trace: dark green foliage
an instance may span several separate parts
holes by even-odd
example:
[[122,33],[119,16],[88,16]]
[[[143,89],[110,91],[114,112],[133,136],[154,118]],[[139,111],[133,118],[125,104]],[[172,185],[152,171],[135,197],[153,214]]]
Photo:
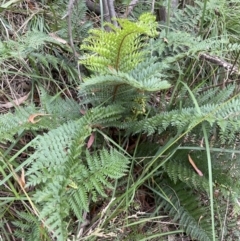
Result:
[[[188,186],[194,189],[199,189],[205,192],[208,192],[209,187],[208,186],[208,180],[204,177],[200,177],[198,176],[188,162],[188,167],[187,165],[183,163],[183,160],[179,161],[170,160],[163,166],[164,170],[170,178],[174,183],[175,184],[179,182],[180,181],[187,184],[187,186]],[[178,159],[182,159],[184,158],[180,158]],[[187,156],[186,159],[184,160],[187,160]]]
[[49,240],[51,240],[47,238],[48,234],[47,231],[41,223],[38,218],[30,213],[22,212],[17,212],[18,218],[21,220],[14,221],[12,222],[17,229],[15,230],[15,234],[17,238],[21,238],[25,240]]
[[[196,208],[203,217],[199,217],[199,223],[206,221],[210,219],[207,215],[208,211],[201,209],[201,201],[205,200],[209,194],[208,177],[208,171],[205,151],[200,151],[188,152],[180,149],[163,167],[166,173],[171,180],[171,183],[167,182],[168,178],[163,179],[168,187],[170,186],[177,196],[182,206],[188,210],[194,217],[195,210],[189,211],[189,207],[191,207],[190,201],[199,204]],[[212,174],[214,183],[212,183],[214,192],[214,202],[215,204],[214,209],[218,217],[215,223],[221,227],[219,233],[221,233],[223,228],[228,229],[229,225],[236,225],[235,215],[233,214],[231,218],[227,214],[227,220],[225,216],[229,211],[229,207],[237,213],[239,212],[239,204],[237,200],[239,185],[239,153],[236,154],[235,160],[231,160],[231,152],[227,153],[219,149],[212,155],[213,160],[212,167]],[[196,227],[193,228],[194,225],[189,223],[180,223],[187,217],[182,213],[180,222],[179,220],[180,225],[186,225],[185,230],[195,230],[197,235]],[[197,174],[188,160],[188,156],[189,152],[196,165],[202,172],[203,176]],[[161,184],[161,193],[166,194],[166,189]],[[198,240],[209,240],[207,239],[198,237]],[[178,192],[183,193],[182,196],[178,196]],[[174,203],[173,199],[172,197],[170,203]],[[163,203],[167,203],[167,200],[163,200]],[[184,192],[181,188],[185,189],[187,193]],[[193,195],[192,190],[196,190],[194,194]],[[193,197],[199,199],[194,201]],[[175,209],[171,208],[173,214]],[[206,226],[202,229],[208,230]],[[166,207],[170,208],[169,203]],[[192,234],[192,237],[197,237]],[[222,223],[226,222],[224,226]],[[177,207],[176,210],[180,210]],[[165,204],[161,204],[165,206]]]
[[195,196],[191,189],[186,187],[183,183],[179,182],[174,184],[170,181],[165,183],[161,183],[161,191],[165,196],[171,199],[159,199],[159,204],[164,210],[167,213],[173,218],[173,220],[178,222],[181,227],[183,227],[187,234],[189,234],[192,238],[200,241],[204,240],[205,241],[212,241],[211,232],[211,227],[210,222],[211,218],[206,207],[201,207],[201,203]]

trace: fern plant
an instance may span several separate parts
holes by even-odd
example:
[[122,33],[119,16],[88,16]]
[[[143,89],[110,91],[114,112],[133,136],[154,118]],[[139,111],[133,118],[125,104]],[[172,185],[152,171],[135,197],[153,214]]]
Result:
[[[26,209],[29,213],[15,212],[16,217],[23,220],[11,222],[18,228],[15,236],[29,240],[35,239],[44,240],[66,240],[70,238],[79,238],[76,233],[86,221],[86,213],[89,213],[91,204],[108,198],[110,190],[119,183],[113,181],[122,177],[127,173],[131,162],[131,169],[136,165],[140,170],[132,179],[122,180],[127,188],[119,198],[109,209],[121,206],[127,198],[134,197],[136,188],[145,184],[155,197],[155,206],[160,206],[155,215],[166,213],[173,218],[188,235],[195,239],[203,241],[214,240],[220,236],[214,232],[216,228],[210,222],[209,211],[219,211],[217,223],[221,228],[222,209],[218,202],[227,197],[237,213],[239,189],[239,172],[231,173],[233,161],[231,147],[239,130],[239,94],[235,92],[237,86],[233,84],[223,88],[207,88],[209,74],[204,72],[201,76],[205,81],[199,81],[199,85],[192,89],[188,79],[184,82],[183,78],[188,72],[192,76],[191,61],[199,63],[198,54],[207,50],[216,55],[222,47],[230,45],[227,38],[205,39],[186,28],[186,32],[181,33],[176,30],[168,31],[164,30],[156,37],[157,24],[151,14],[143,14],[136,23],[121,19],[117,20],[121,28],[107,24],[112,31],[92,30],[80,49],[86,53],[79,61],[92,72],[79,87],[80,104],[73,100],[65,100],[58,96],[51,96],[41,89],[40,106],[21,107],[14,112],[0,117],[1,143],[15,142],[13,137],[19,137],[30,132],[32,140],[27,144],[31,152],[24,162],[20,164],[12,160],[6,161],[7,153],[3,153],[2,158],[5,167],[1,169],[3,179],[0,184],[11,185],[14,179],[20,183],[16,173],[23,167],[26,171],[27,185],[21,185],[20,198],[27,197],[29,202]],[[202,5],[197,3],[196,6],[187,8],[187,17],[193,16]],[[96,229],[107,227],[111,216],[103,218]],[[184,14],[177,13],[174,28],[181,26]],[[207,146],[195,145],[204,137]],[[212,191],[219,191],[218,197],[213,201]],[[32,229],[34,234],[24,237],[24,233]],[[233,165],[239,166],[239,159],[238,155]],[[210,152],[213,160],[210,166],[208,161]],[[203,175],[195,173],[196,167],[200,169]],[[187,158],[189,154],[192,159],[191,164]],[[214,205],[207,205],[210,199]],[[235,45],[233,49],[238,50],[239,46]],[[115,209],[112,213],[121,212]],[[207,144],[209,139],[213,142]]]

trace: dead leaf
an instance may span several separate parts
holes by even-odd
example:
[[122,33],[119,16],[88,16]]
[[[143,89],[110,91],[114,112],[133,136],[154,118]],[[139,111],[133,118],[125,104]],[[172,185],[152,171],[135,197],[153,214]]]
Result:
[[80,113],[83,115],[85,115],[86,111],[82,109],[80,109]]
[[19,177],[13,168],[11,164],[10,167],[16,180],[20,186],[23,191],[25,192],[25,183],[26,185],[25,178],[25,172],[23,168],[22,167],[21,177]]
[[167,38],[163,38],[164,42],[164,43],[168,44],[168,39]]
[[188,157],[190,163],[195,170],[197,172],[199,176],[203,176],[203,173],[199,170],[194,162],[190,156],[189,154]]
[[89,149],[92,145],[94,141],[95,137],[95,135],[96,134],[92,133],[87,143],[87,149]]
[[22,167],[21,177],[16,176],[18,177],[18,182],[20,186],[24,189],[25,185],[25,172],[23,168]]
[[37,113],[35,114],[33,114],[29,116],[28,121],[29,122],[33,124],[34,124],[40,121],[42,119],[37,120],[33,120],[37,117],[40,116],[46,116],[51,114]]
[[0,104],[0,109],[1,107],[4,108],[11,108],[15,106],[19,106],[21,104],[28,98],[29,94],[28,92],[28,94],[24,96],[19,98],[19,99],[14,100],[10,102],[8,102],[5,104]]
[[60,43],[65,44],[67,44],[67,41],[59,37],[54,33],[49,33],[49,37],[50,36],[53,38],[55,38],[53,39]]

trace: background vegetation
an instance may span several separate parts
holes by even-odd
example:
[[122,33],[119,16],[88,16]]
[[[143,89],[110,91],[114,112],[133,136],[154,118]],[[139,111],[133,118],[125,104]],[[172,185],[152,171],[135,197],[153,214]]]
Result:
[[240,236],[239,218],[240,162],[239,140],[240,122],[239,70],[240,2],[236,0],[170,1],[129,0],[115,1],[82,1],[48,0],[34,1],[11,0],[0,2],[0,26],[1,30],[0,53],[1,76],[0,105],[0,201],[0,240],[27,240],[31,241],[68,240],[238,240]]

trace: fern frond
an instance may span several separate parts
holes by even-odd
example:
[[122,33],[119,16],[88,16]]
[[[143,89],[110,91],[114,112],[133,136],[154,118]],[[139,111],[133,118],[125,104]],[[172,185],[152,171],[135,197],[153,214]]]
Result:
[[[219,104],[206,104],[200,107],[200,113],[194,108],[182,108],[182,110],[174,110],[158,114],[151,118],[145,119],[139,122],[132,123],[131,129],[133,133],[137,133],[143,131],[143,130],[150,135],[157,131],[159,133],[165,130],[169,127],[174,127],[178,130],[185,129],[185,130],[190,129],[205,121],[211,126],[217,124],[220,129],[220,135],[222,139],[222,142],[230,141],[234,141],[234,135],[239,131],[240,119],[239,112],[240,114],[240,100],[239,96],[236,96],[231,99]],[[231,94],[232,88],[226,89],[226,94],[220,93],[216,98],[220,101],[220,97],[224,99]]]
[[174,184],[169,181],[164,185],[161,182],[161,188],[164,196],[171,197],[171,200],[161,199],[159,201],[160,205],[164,210],[167,213],[176,221],[178,221],[179,225],[184,228],[185,232],[189,235],[194,239],[201,241],[212,241],[211,230],[211,226],[209,222],[210,218],[206,209],[206,208],[202,207],[199,201],[189,188],[186,188],[185,184],[179,182]]
[[[169,65],[181,60],[187,59],[188,58],[192,58],[199,59],[199,53],[203,53],[207,52],[215,55],[216,54],[218,55],[221,50],[223,45],[227,47],[229,44],[229,40],[223,36],[215,38],[207,39],[203,40],[201,37],[197,37],[193,35],[188,32],[180,32],[179,30],[167,32],[166,29],[160,33],[159,38],[151,42],[149,48],[155,55],[159,56],[160,60],[164,63]],[[167,39],[167,44],[162,40]]]
[[200,189],[205,192],[207,192],[209,188],[208,180],[203,176],[204,177],[199,177],[199,175],[195,173],[195,171],[191,168],[190,163],[188,167],[187,165],[183,163],[183,161],[180,162],[172,160],[169,160],[163,167],[165,171],[171,180],[173,180],[174,184],[175,184],[179,181],[180,181],[187,184],[186,185],[194,189]]
[[203,105],[209,103],[210,101],[213,103],[218,103],[222,101],[223,102],[230,98],[234,91],[236,86],[234,85],[229,85],[223,90],[225,91],[222,91],[218,88],[211,89],[206,91],[203,93],[196,95],[196,97],[198,101],[199,105]]
[[45,91],[41,88],[40,89],[40,98],[41,106],[46,112],[58,117],[58,121],[61,123],[67,122],[69,120],[73,120],[77,119],[81,117],[81,115],[79,112],[79,105],[75,100],[68,98],[64,99],[59,96],[60,95],[55,96],[51,96]]
[[123,174],[127,171],[128,167],[128,160],[121,154],[115,150],[111,149],[109,152],[103,149],[99,154],[91,155],[87,151],[86,156],[87,166],[82,166],[80,163],[80,168],[74,167],[71,171],[71,180],[76,186],[69,191],[70,197],[74,197],[69,199],[74,211],[77,206],[79,210],[81,206],[83,210],[88,210],[89,200],[87,193],[93,194],[91,198],[95,202],[97,199],[97,194],[103,197],[107,197],[105,190],[114,188],[108,179],[110,178],[113,179],[117,179],[123,176]]
[[140,35],[154,36],[156,34],[156,30],[157,24],[153,15],[146,13],[139,17],[139,21],[135,23],[125,19],[117,19],[118,22],[121,28],[117,28],[113,25],[109,23],[105,24],[113,30],[110,32],[106,32],[102,30],[96,29],[91,30],[88,38],[84,40],[84,43],[81,47],[82,50],[90,51],[90,54],[86,54],[84,58],[79,62],[95,72],[104,73],[108,72],[108,68],[112,68],[118,71],[127,72],[133,69],[137,64],[143,60],[144,52],[145,51],[141,51],[146,44],[146,40]]
[[49,68],[51,64],[55,69],[58,69],[59,59],[52,55],[48,54],[44,53],[46,54],[38,53],[30,53],[28,57],[32,59],[35,63],[41,63],[45,68]]
[[[199,30],[199,23],[201,19],[202,14],[201,12],[203,5],[200,1],[196,1],[195,0],[194,5],[195,6],[187,5],[182,9],[179,9],[175,10],[174,15],[174,17],[170,19],[172,25],[174,29],[178,29],[179,31],[192,33],[193,34],[195,35]],[[192,21],[189,21],[189,19],[192,19]],[[194,19],[193,17],[194,15]]]
[[37,240],[41,240],[46,234],[47,236],[47,231],[36,216],[30,213],[24,212],[20,212],[16,211],[17,216],[18,220],[13,221],[12,223],[15,227],[15,231],[14,232],[17,238],[19,238],[23,239],[27,241]]
[[67,223],[65,219],[69,214],[69,206],[66,199],[66,193],[64,192],[66,187],[65,182],[57,179],[49,183],[48,183],[43,191],[39,190],[34,194],[35,199],[36,197],[36,202],[40,203],[40,207],[43,207],[40,210],[39,220],[41,220],[49,233],[52,233],[52,236],[58,240],[62,241],[66,240],[67,234]]
[[27,57],[31,61],[31,65],[34,66],[35,69],[40,69],[41,66],[43,70],[48,69],[51,73],[52,69],[54,69],[60,72],[60,71],[64,70],[65,72],[68,76],[69,81],[70,81],[78,76],[77,70],[76,70],[75,66],[62,56],[57,56],[57,57],[51,54],[39,52],[40,53],[32,52],[30,53],[29,53]]
[[1,47],[1,54],[2,52],[0,59],[2,61],[9,59],[9,58],[20,59],[26,58],[29,54],[35,51],[40,49],[47,43],[52,43],[59,44],[54,38],[42,32],[36,31],[28,31],[28,33],[24,36],[19,39],[19,41],[8,40],[7,44],[5,42],[0,45]]
[[[112,101],[113,95],[113,91],[116,86],[114,83],[110,84],[111,83],[104,85],[95,83],[97,84],[93,85],[87,85],[83,88],[80,87],[79,94],[80,98],[84,99],[81,101],[80,105],[85,105],[90,103],[94,106],[98,106],[100,104],[106,104]],[[138,96],[138,95],[134,89],[126,85],[122,85],[118,87],[118,90],[116,94],[116,98],[120,101],[117,103],[121,104],[120,100],[124,99],[124,95],[126,99],[130,99],[131,95],[134,99],[134,96]],[[98,80],[100,79],[96,79],[96,83]]]
[[[121,72],[112,71],[112,74],[93,77],[86,82],[81,85],[81,89],[83,89],[88,86],[93,86],[96,84],[102,84],[128,85],[140,91],[147,91],[152,92],[165,89],[170,88],[171,85],[165,80],[161,80],[162,75],[157,71],[156,70],[158,66],[158,69],[161,65],[158,63],[156,63],[140,72],[135,71],[129,74],[128,74]],[[140,65],[137,69],[139,70],[141,66]],[[135,75],[136,78],[132,77]],[[149,73],[151,70],[151,74]]]
[[105,104],[105,105],[110,104],[114,100],[119,104],[126,107],[127,110],[138,109],[136,101],[142,99],[146,104],[148,97],[147,92],[153,92],[165,89],[170,88],[170,84],[165,79],[164,71],[168,67],[160,62],[156,62],[156,58],[151,58],[144,61],[136,66],[133,70],[128,73],[124,73],[119,71],[111,70],[108,74],[104,74],[99,76],[93,76],[85,81],[80,87],[79,94],[86,100],[80,103],[82,104],[91,103],[92,105]]
[[[39,186],[34,196],[36,201],[40,206],[40,219],[43,220],[49,232],[53,233],[53,236],[59,240],[66,240],[67,234],[67,224],[65,220],[67,219],[71,210],[78,219],[82,221],[82,212],[88,210],[90,200],[96,201],[99,195],[106,197],[105,188],[112,188],[109,178],[114,179],[123,176],[127,169],[129,160],[123,155],[114,149],[109,151],[103,150],[96,154],[91,155],[84,147],[86,139],[91,135],[94,125],[103,125],[120,118],[123,108],[115,105],[104,108],[98,108],[89,110],[83,117],[78,120],[68,122],[55,129],[51,130],[46,134],[38,138],[33,141],[33,146],[36,151],[29,159],[30,166],[27,173],[28,179],[28,185]],[[92,194],[91,200],[89,195]]]
[[[211,156],[212,160],[212,178],[214,181],[212,184],[216,198],[220,199],[226,200],[228,199],[232,206],[237,210],[239,206],[237,199],[239,195],[240,182],[239,181],[240,174],[239,170],[240,162],[239,153],[235,154],[235,160],[232,159],[232,154],[229,150],[225,151],[225,149],[220,150],[216,148],[216,150],[212,150]],[[168,176],[175,184],[179,182],[187,184],[185,186],[198,191],[201,190],[201,193],[205,193],[209,196],[209,188],[207,159],[205,151],[194,151],[189,154],[198,168],[204,174],[201,176],[197,175],[191,165],[188,161],[188,157],[189,151],[183,150],[178,150],[170,160],[163,166],[164,170]],[[227,207],[222,205],[217,209],[221,210]],[[234,172],[232,171],[234,168]]]
[[[105,123],[105,118],[108,122],[120,118],[123,108],[116,106],[110,106],[106,108],[101,108],[93,109],[89,110],[81,119],[73,121],[69,121],[55,129],[52,130],[43,136],[38,137],[37,139],[32,142],[33,148],[37,150],[30,158],[30,162],[33,162],[32,166],[28,169],[28,175],[32,175],[29,178],[29,185],[35,185],[42,182],[45,183],[49,178],[52,179],[51,172],[57,171],[59,174],[66,171],[61,165],[63,165],[69,157],[69,151],[73,151],[72,158],[81,154],[82,148],[85,144],[85,141],[88,136],[90,136],[94,125],[100,125]],[[71,145],[78,149],[71,150]],[[41,175],[41,171],[44,171],[45,175]],[[49,176],[45,172],[45,170],[48,170]],[[77,142],[74,146],[74,141]]]
[[[78,118],[81,116],[78,105],[75,101],[71,100],[64,100],[59,97],[52,97],[47,94],[43,89],[41,92],[40,98],[43,108],[38,108],[31,104],[26,107],[20,107],[15,110],[15,113],[9,113],[0,116],[0,141],[4,143],[4,142],[9,141],[14,141],[14,135],[21,135],[25,131],[30,130],[48,130],[52,129],[69,120]],[[34,115],[36,115],[33,121],[31,120]]]

